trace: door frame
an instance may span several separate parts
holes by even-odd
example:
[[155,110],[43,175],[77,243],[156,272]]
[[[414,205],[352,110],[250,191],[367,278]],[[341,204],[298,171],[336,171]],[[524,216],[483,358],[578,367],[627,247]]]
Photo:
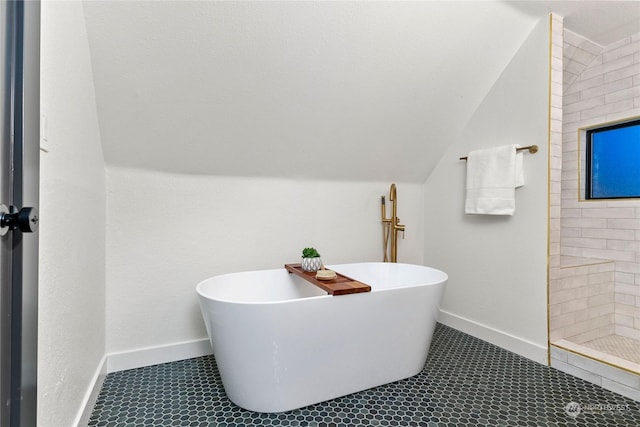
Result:
[[[5,106],[9,105],[11,120],[8,165],[3,164],[1,170],[11,174],[9,200],[0,200],[14,212],[27,205],[37,209],[39,205],[39,151],[40,129],[40,1],[6,1],[2,0],[6,7],[8,22],[6,34],[10,52],[10,66],[3,64],[10,74],[9,102],[2,100]],[[36,427],[37,402],[38,278],[38,233],[25,234],[15,230],[2,237],[4,249],[10,250],[10,284],[2,284],[4,297],[2,319],[10,333],[3,336],[2,349],[3,366],[1,396],[5,411],[0,414],[0,424],[14,427]]]

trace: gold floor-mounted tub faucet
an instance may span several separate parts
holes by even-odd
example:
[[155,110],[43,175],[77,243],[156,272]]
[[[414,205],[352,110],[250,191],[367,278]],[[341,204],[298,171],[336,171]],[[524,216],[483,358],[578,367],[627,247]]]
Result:
[[[398,232],[401,232],[404,240],[405,225],[400,224],[400,220],[397,216],[397,194],[395,182],[393,183],[390,188],[389,199],[392,203],[392,214],[391,218],[386,218],[386,209],[385,196],[381,196],[381,213],[383,228],[383,238],[384,262],[397,262],[397,248]],[[390,260],[389,257],[389,237],[391,237]]]

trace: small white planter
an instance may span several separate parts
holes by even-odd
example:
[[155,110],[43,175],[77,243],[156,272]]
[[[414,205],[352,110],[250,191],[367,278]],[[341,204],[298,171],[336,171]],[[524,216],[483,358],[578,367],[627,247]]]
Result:
[[322,261],[320,257],[316,257],[306,258],[302,258],[301,266],[304,271],[310,272],[314,272],[319,270],[322,266]]

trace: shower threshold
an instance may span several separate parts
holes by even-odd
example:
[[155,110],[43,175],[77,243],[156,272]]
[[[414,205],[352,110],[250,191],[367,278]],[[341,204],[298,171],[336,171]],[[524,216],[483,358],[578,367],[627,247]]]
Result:
[[582,355],[591,359],[640,375],[640,342],[624,337],[616,335],[611,335],[579,344],[563,339],[553,342],[552,345],[565,350]]

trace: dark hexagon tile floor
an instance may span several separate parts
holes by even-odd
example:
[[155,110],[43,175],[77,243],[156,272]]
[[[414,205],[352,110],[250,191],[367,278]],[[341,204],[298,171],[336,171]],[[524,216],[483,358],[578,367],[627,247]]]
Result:
[[237,407],[226,397],[213,356],[208,356],[113,373],[106,377],[89,422],[89,427],[156,426],[307,426],[311,427],[392,426],[595,426],[640,427],[640,403],[549,367],[544,366],[438,323],[433,339],[428,359],[422,372],[411,378],[288,412],[276,414],[255,413]]

